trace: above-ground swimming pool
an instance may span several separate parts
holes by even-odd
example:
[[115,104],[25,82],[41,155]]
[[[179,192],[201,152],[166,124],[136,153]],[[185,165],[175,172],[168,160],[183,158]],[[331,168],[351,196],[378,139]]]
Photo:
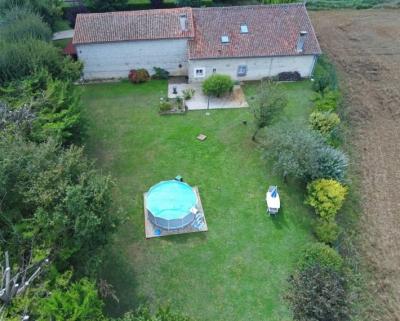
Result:
[[197,196],[192,187],[185,183],[175,180],[169,180],[160,182],[149,189],[146,199],[146,207],[148,211],[150,221],[158,227],[169,230],[182,228],[193,222],[195,214],[192,210],[197,204]]

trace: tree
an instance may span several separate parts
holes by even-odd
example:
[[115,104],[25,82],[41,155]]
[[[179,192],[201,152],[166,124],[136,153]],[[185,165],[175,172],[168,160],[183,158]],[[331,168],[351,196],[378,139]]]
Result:
[[1,266],[1,281],[2,279],[0,290],[0,319],[6,316],[7,312],[6,309],[11,305],[14,300],[25,293],[34,281],[42,272],[44,268],[49,262],[48,257],[38,262],[33,263],[31,255],[28,261],[23,260],[23,265],[15,270],[15,265],[10,264],[10,259],[7,250],[4,254],[5,260],[5,264]]
[[314,264],[302,270],[296,272],[289,280],[290,287],[287,298],[292,310],[294,320],[301,321],[346,321],[350,320],[350,301],[348,293],[348,286],[345,276],[341,273],[329,267],[323,267],[318,264]]
[[286,107],[287,103],[287,99],[283,91],[282,91],[277,83],[271,81],[267,81],[261,83],[258,89],[257,97],[255,103],[251,105],[251,109],[255,119],[255,123],[256,129],[251,139],[254,141],[256,140],[256,136],[259,130],[271,124],[280,112]]
[[110,178],[99,174],[83,155],[83,150],[73,146],[64,150],[53,140],[40,144],[28,142],[18,135],[0,135],[0,190],[2,218],[0,222],[1,237],[0,246],[12,246],[11,251],[17,253],[22,253],[30,248],[33,238],[38,249],[49,250],[55,258],[55,263],[61,267],[79,262],[79,268],[85,270],[88,266],[89,261],[95,258],[101,248],[106,244],[115,228],[117,221],[111,210],[111,183]]
[[338,182],[332,179],[319,179],[312,182],[307,185],[307,196],[306,203],[314,208],[317,214],[322,218],[327,219],[325,220],[333,219],[336,215],[338,211],[342,206],[346,196],[347,192],[347,187],[343,186]]
[[57,138],[59,141],[66,145],[79,142],[82,135],[82,127],[80,97],[80,89],[70,81],[54,80],[45,69],[34,74],[20,81],[14,81],[0,91],[0,98],[7,102],[13,109],[13,114],[20,110],[30,110],[35,116],[30,123],[30,129],[26,136],[33,140],[38,142],[45,141],[50,136]]
[[54,26],[56,20],[62,16],[62,9],[64,4],[64,0],[11,0],[13,1],[7,0],[0,0],[0,12],[12,8],[16,6],[20,7],[24,7],[38,13],[43,19],[47,23],[51,26]]
[[125,10],[127,7],[128,1],[126,0],[84,0],[85,5],[97,12],[117,11],[121,10]]
[[53,321],[89,321],[87,320],[99,321],[106,320],[102,312],[103,303],[98,295],[95,283],[85,278],[84,278],[64,288],[58,288],[52,291],[49,297],[44,299],[36,312],[38,321],[52,320]]
[[51,40],[52,36],[52,32],[50,28],[37,13],[26,7],[20,7],[16,6],[6,10],[5,10],[1,16],[0,38],[9,42],[19,41],[27,39],[37,39],[47,41]]
[[333,148],[327,144],[323,136],[316,132],[292,123],[270,127],[268,133],[268,139],[264,141],[265,153],[265,157],[272,162],[274,170],[285,178],[290,176],[308,181],[320,178],[332,178],[343,182],[348,164],[347,156],[342,152]]
[[164,0],[150,0],[151,8],[155,9],[160,8],[162,8],[164,2],[162,1]]
[[31,39],[23,41],[11,42],[0,41],[0,85],[4,85],[8,82],[21,79],[34,74],[41,69],[46,69],[54,79],[68,80],[75,81],[80,77],[82,66],[81,62],[74,62],[70,57],[63,57],[60,51],[50,43],[35,39]]
[[203,82],[202,87],[203,92],[208,96],[212,96],[219,97],[227,93],[232,91],[234,83],[233,82],[231,78],[227,75],[213,74],[213,75],[209,77]]

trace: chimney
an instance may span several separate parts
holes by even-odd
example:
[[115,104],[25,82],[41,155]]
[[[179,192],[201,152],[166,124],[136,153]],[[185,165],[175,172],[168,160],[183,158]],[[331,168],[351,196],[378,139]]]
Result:
[[304,48],[305,39],[306,39],[308,32],[306,31],[300,31],[299,36],[297,41],[296,50],[299,53],[303,52]]
[[186,14],[182,14],[179,16],[180,28],[181,26],[181,31],[188,31],[188,21],[187,16]]

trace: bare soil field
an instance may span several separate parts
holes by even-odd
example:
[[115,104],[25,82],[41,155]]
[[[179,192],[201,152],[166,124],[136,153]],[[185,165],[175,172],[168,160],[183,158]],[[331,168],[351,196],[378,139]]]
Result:
[[371,320],[400,320],[400,10],[383,10],[354,10],[314,12],[310,13],[323,51],[328,54],[337,66],[343,82],[344,88],[348,95],[347,109],[352,127],[352,143],[355,147],[357,158],[353,160],[361,176],[361,203],[363,211],[360,222],[361,226],[361,252],[374,276],[369,285],[372,295],[376,297],[382,310],[379,315],[367,319]]

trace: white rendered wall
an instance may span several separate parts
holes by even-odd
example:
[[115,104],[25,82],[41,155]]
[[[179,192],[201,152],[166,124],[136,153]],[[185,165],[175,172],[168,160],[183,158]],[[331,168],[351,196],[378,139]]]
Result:
[[170,39],[168,40],[159,40],[115,42],[96,44],[80,44],[76,45],[78,57],[84,64],[84,78],[88,80],[93,79],[127,78],[130,70],[135,69],[144,68],[148,70],[150,74],[153,73],[153,67],[160,67],[169,71],[173,75],[187,75],[187,39]]
[[[189,63],[188,74],[190,82],[201,81],[213,74],[213,69],[216,69],[215,73],[230,75],[233,79],[246,81],[253,80],[259,80],[265,77],[271,77],[283,72],[291,72],[298,71],[302,77],[310,77],[312,73],[316,56],[312,55],[306,55],[302,56],[291,56],[256,58],[235,58],[213,59],[190,60]],[[195,78],[194,75],[195,68],[205,68],[205,78]],[[246,76],[237,77],[238,65],[243,65],[247,66],[247,72]]]

